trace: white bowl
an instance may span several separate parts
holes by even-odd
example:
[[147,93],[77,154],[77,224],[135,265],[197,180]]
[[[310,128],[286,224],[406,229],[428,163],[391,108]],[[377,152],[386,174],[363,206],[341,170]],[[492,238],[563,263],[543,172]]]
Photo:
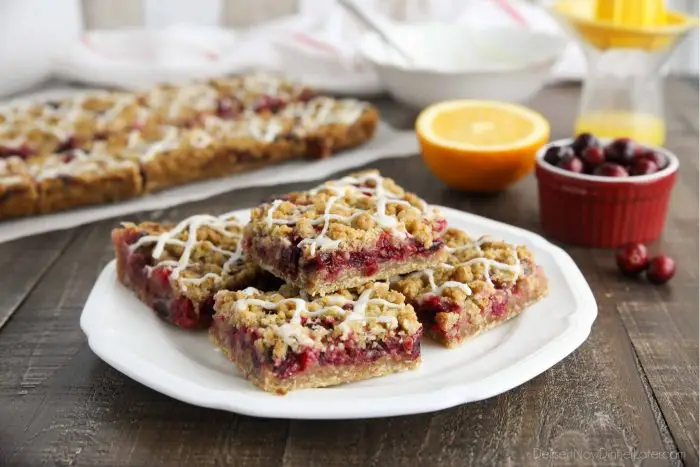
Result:
[[481,99],[520,102],[528,99],[544,86],[551,70],[566,46],[565,39],[557,35],[532,31],[522,28],[490,28],[486,30],[474,30],[464,26],[439,23],[392,25],[393,35],[412,56],[414,63],[409,65],[374,33],[368,33],[362,38],[360,49],[364,58],[374,66],[381,81],[394,98],[412,107],[421,108],[440,101],[455,99]]

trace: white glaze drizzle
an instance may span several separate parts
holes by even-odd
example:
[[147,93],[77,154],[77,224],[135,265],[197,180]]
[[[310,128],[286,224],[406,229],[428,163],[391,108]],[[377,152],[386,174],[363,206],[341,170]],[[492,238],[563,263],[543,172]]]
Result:
[[[484,272],[484,279],[492,286],[494,285],[490,273],[491,269],[500,269],[505,270],[514,274],[514,280],[516,282],[521,273],[521,267],[515,245],[509,244],[512,253],[511,257],[515,259],[515,264],[509,264],[482,257],[477,257],[455,265],[443,264],[440,267],[444,269],[453,269],[459,267],[469,267],[475,264],[483,264],[486,266]],[[437,287],[434,277],[434,270],[427,269],[413,274],[410,276],[425,275],[427,278],[430,291],[423,294],[422,297],[430,295],[442,295],[443,291],[448,288],[460,288],[466,295],[471,295],[472,291],[466,283],[455,281],[447,281]],[[455,252],[475,248],[480,254],[484,254],[481,246],[487,242],[493,241],[491,237],[483,236],[477,240],[458,247],[447,247],[448,252]]]
[[[219,216],[203,215],[195,215],[183,220],[170,230],[158,235],[146,235],[130,246],[132,251],[144,245],[155,244],[151,253],[152,257],[157,260],[161,257],[167,244],[183,247],[182,253],[177,261],[168,260],[159,262],[155,267],[168,266],[173,268],[169,275],[173,279],[179,279],[180,273],[189,267],[192,252],[197,245],[205,242],[198,239],[199,228],[206,227],[226,237],[238,240],[234,251],[227,250],[210,244],[208,248],[228,258],[222,266],[222,274],[229,272],[243,257],[241,234],[228,231],[228,227],[240,225],[237,219],[230,212]],[[210,279],[214,280],[217,284],[221,282],[222,275],[211,272],[196,278],[187,277],[180,280],[185,291],[188,284],[199,284]],[[187,230],[188,236],[186,242],[175,237]]]
[[[279,326],[274,326],[273,330],[283,339],[286,344],[291,346],[295,343],[306,346],[313,345],[314,341],[303,332],[302,316],[311,317],[317,317],[330,312],[335,312],[343,316],[343,320],[337,325],[342,331],[341,339],[346,340],[351,331],[350,323],[358,321],[365,322],[371,320],[388,324],[390,328],[398,327],[398,319],[393,316],[370,316],[366,315],[367,307],[371,304],[381,305],[386,308],[400,308],[405,305],[393,303],[383,299],[371,298],[375,288],[367,288],[355,301],[341,295],[331,295],[324,298],[325,302],[320,308],[314,311],[309,310],[309,304],[306,300],[299,298],[289,298],[274,302],[253,298],[260,293],[257,289],[250,287],[241,291],[248,297],[237,300],[234,305],[234,310],[238,312],[244,311],[250,306],[259,306],[266,310],[275,310],[283,304],[294,304],[294,311],[289,321]],[[352,305],[352,310],[346,310],[343,306]]]
[[43,161],[42,164],[30,164],[29,170],[31,175],[37,180],[42,180],[67,175],[77,175],[92,172],[98,172],[102,173],[106,169],[116,169],[136,166],[133,161],[116,159],[110,156],[106,151],[104,144],[97,144],[89,153],[82,150],[72,150],[72,160],[66,162],[61,155],[55,155]]
[[156,157],[159,154],[179,147],[180,142],[178,138],[178,131],[176,127],[168,126],[165,131],[164,137],[160,140],[150,145],[141,156],[141,161],[149,161]]
[[[341,240],[334,240],[328,237],[327,233],[332,221],[344,223],[350,223],[357,217],[367,212],[372,212],[371,216],[378,226],[383,229],[391,232],[393,236],[402,239],[406,238],[406,233],[398,228],[398,220],[393,216],[387,215],[386,210],[387,204],[394,203],[417,209],[408,202],[387,191],[384,186],[384,178],[375,173],[368,173],[358,178],[350,176],[321,185],[309,191],[309,195],[314,195],[323,190],[333,193],[326,202],[322,216],[307,220],[312,225],[324,224],[318,236],[303,239],[297,246],[309,245],[310,255],[315,255],[317,249],[324,250],[331,250],[336,248],[341,244]],[[373,210],[356,209],[356,213],[346,216],[331,213],[332,208],[338,200],[348,195],[363,196],[365,192],[375,197],[375,205]],[[269,228],[274,224],[293,225],[302,220],[299,215],[314,206],[296,207],[297,215],[284,219],[275,219],[273,215],[284,201],[279,199],[273,201],[266,214],[266,223]],[[375,187],[361,186],[368,181],[374,181]]]
[[10,164],[7,159],[0,159],[0,184],[7,186],[10,186],[20,184],[25,181],[25,177],[15,173],[12,174]]
[[208,133],[203,130],[199,129],[195,129],[188,132],[188,136],[190,144],[194,147],[199,149],[203,149],[207,147],[213,143],[213,139]]
[[119,96],[113,106],[109,109],[102,115],[98,119],[98,127],[103,130],[125,110],[127,106],[135,102],[135,97],[127,94],[128,95]]

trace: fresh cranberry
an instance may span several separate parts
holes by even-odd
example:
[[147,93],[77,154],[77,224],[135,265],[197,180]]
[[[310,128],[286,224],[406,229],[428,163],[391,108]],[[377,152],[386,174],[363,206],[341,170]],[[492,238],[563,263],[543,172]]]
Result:
[[626,169],[620,165],[615,163],[607,162],[597,167],[594,171],[594,175],[609,177],[626,177],[629,175]]
[[649,160],[655,163],[659,169],[663,168],[666,164],[665,158],[662,154],[652,150],[645,148],[638,148],[636,153],[634,162],[636,163],[640,160]]
[[646,274],[647,278],[651,283],[659,285],[668,282],[674,275],[676,271],[676,262],[666,255],[660,255],[653,258],[650,262]]
[[636,147],[632,140],[628,138],[619,138],[612,141],[605,149],[606,161],[624,165],[629,165],[635,157]]
[[616,260],[618,268],[626,275],[634,276],[640,273],[648,267],[649,263],[649,256],[647,248],[642,243],[631,243],[619,249],[616,254]]
[[630,169],[629,173],[634,176],[652,174],[658,171],[659,169],[658,165],[650,159],[636,159]]
[[577,173],[582,173],[584,170],[584,166],[583,162],[579,158],[572,155],[567,155],[559,162],[558,167],[563,169],[569,171]]
[[593,168],[599,166],[605,162],[605,155],[603,149],[597,146],[592,146],[583,150],[581,157],[584,162],[588,167]]
[[550,164],[554,165],[558,165],[564,157],[570,156],[574,156],[573,150],[568,146],[550,146],[545,153],[543,159]]
[[571,148],[577,156],[581,156],[586,149],[599,146],[598,140],[592,134],[588,133],[580,133],[574,140],[571,144]]

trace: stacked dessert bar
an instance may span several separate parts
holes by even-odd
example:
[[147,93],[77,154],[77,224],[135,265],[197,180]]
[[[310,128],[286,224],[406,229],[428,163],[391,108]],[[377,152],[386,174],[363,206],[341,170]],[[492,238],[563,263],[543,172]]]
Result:
[[367,103],[351,99],[338,99],[317,95],[309,89],[274,76],[255,74],[246,76],[175,86],[162,86],[140,93],[110,92],[91,92],[60,100],[0,108],[0,219],[54,212],[83,206],[120,201],[175,186],[251,170],[290,159],[327,157],[338,151],[357,146],[372,138],[378,121],[378,112]]
[[366,171],[322,184],[313,189],[281,196],[254,208],[246,226],[229,216],[197,215],[176,225],[124,224],[113,232],[119,278],[161,317],[183,328],[209,327],[210,337],[247,378],[262,389],[283,394],[294,389],[324,387],[415,368],[420,364],[420,338],[423,332],[448,347],[515,316],[545,295],[548,282],[527,248],[484,237],[475,240],[456,228],[449,228],[439,211],[375,171]]

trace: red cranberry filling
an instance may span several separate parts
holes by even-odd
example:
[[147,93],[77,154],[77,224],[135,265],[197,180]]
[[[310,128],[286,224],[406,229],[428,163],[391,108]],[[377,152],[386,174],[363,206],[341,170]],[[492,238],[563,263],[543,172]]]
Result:
[[402,261],[413,255],[429,256],[439,249],[442,244],[440,240],[427,249],[420,243],[412,239],[399,243],[394,242],[391,235],[385,232],[378,239],[374,248],[352,252],[336,252],[319,254],[302,266],[308,271],[322,271],[327,279],[337,278],[343,270],[350,268],[362,270],[366,276],[371,276],[378,271],[380,263],[391,261]]
[[241,113],[242,109],[242,104],[236,99],[232,97],[228,96],[223,96],[217,103],[217,108],[216,113],[220,118],[227,119],[235,118]]
[[296,277],[300,268],[307,273],[322,272],[325,278],[331,280],[337,278],[343,270],[351,268],[360,270],[367,276],[372,276],[378,272],[380,263],[391,261],[402,261],[413,255],[429,256],[435,253],[442,245],[442,241],[436,241],[431,247],[427,248],[413,239],[399,243],[394,243],[390,234],[384,233],[379,238],[374,248],[360,251],[323,253],[307,260],[301,260],[301,249],[296,245],[302,240],[297,237],[290,238],[290,245],[277,250],[268,249],[254,242],[244,245],[247,250],[253,249],[259,257],[273,264],[280,273],[286,276]]
[[396,337],[385,341],[375,343],[372,347],[360,348],[350,339],[342,342],[343,348],[332,344],[333,350],[322,351],[311,349],[307,349],[299,353],[288,352],[284,359],[274,362],[270,353],[262,357],[255,349],[254,343],[260,336],[255,334],[251,329],[243,328],[230,330],[227,337],[227,341],[232,350],[238,352],[251,352],[253,356],[253,364],[258,372],[264,367],[268,368],[278,377],[284,379],[302,372],[315,364],[336,366],[343,365],[353,365],[373,362],[385,356],[416,359],[420,354],[420,344],[419,335],[401,338]]
[[269,111],[274,113],[282,109],[286,106],[286,102],[283,100],[277,97],[266,95],[260,97],[259,101],[256,104],[254,110],[257,112]]
[[448,225],[448,223],[446,219],[440,219],[436,221],[435,222],[433,226],[433,232],[440,234],[444,233],[447,229]]
[[147,248],[130,251],[128,247],[147,233],[130,231],[122,234],[118,240],[119,248],[119,255],[125,258],[126,270],[129,282],[141,293],[145,295],[145,300],[154,310],[159,317],[185,329],[203,328],[209,325],[213,312],[213,296],[202,304],[195,302],[183,296],[178,297],[174,296],[170,282],[171,269],[167,267],[155,267],[149,270],[153,262],[149,249]]
[[490,301],[491,306],[490,311],[491,316],[498,318],[502,317],[506,313],[508,306],[508,301],[507,296],[505,299],[503,298],[492,297]]
[[60,143],[57,147],[55,151],[57,153],[61,153],[75,149],[80,145],[76,137],[70,136],[65,140]]
[[0,146],[0,158],[7,158],[12,156],[16,156],[21,158],[26,159],[32,156],[36,153],[34,149],[26,145],[23,145],[18,147],[12,147]]

